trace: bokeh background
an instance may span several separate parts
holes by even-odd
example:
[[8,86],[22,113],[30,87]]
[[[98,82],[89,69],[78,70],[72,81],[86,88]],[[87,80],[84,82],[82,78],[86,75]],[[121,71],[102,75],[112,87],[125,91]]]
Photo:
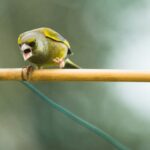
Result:
[[[21,67],[26,65],[21,56],[17,44],[17,38],[20,33],[25,31],[44,26],[53,28],[70,41],[73,52],[72,60],[73,60],[84,68],[121,69],[137,69],[150,70],[150,0],[115,0],[111,1],[105,0],[29,0],[24,1],[18,0],[0,0],[0,68],[14,68]],[[58,103],[110,134],[125,145],[135,150],[150,150],[150,132],[149,128],[150,124],[150,83],[115,83],[85,82],[38,82],[33,84],[48,96]],[[4,81],[0,83],[0,150],[50,150],[48,149],[57,150],[112,150],[115,148],[105,141],[66,117],[49,106],[19,82],[11,81]]]

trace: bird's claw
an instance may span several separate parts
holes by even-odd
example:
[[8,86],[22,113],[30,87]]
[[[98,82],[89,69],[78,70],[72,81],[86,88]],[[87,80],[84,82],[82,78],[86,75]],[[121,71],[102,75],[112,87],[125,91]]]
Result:
[[57,57],[53,59],[53,63],[54,62],[58,64],[60,68],[64,68],[65,64],[65,63],[64,59]]
[[27,66],[22,68],[22,79],[25,80],[29,80],[31,76],[32,72],[36,69],[31,65]]

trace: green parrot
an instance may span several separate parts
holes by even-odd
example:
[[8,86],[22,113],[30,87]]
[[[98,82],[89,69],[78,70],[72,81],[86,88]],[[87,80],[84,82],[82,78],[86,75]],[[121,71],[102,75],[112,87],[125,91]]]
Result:
[[22,54],[25,61],[27,61],[27,60],[39,68],[43,68],[51,66],[51,67],[68,68],[80,68],[80,67],[71,61],[68,57],[68,56],[72,54],[69,43],[65,38],[55,31],[49,28],[43,27],[41,28],[36,29],[28,31],[27,31],[19,35],[18,40],[18,44]]

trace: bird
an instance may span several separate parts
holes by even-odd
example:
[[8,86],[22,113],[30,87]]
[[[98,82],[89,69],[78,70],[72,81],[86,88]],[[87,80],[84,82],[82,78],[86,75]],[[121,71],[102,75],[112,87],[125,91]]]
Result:
[[36,68],[40,69],[49,67],[53,67],[78,69],[81,67],[79,66],[73,62],[68,58],[72,53],[69,42],[60,34],[54,30],[50,28],[46,27],[42,27],[40,28],[39,28],[24,32],[20,34],[18,38],[18,42],[19,48],[24,59],[24,61],[28,61],[32,63]]

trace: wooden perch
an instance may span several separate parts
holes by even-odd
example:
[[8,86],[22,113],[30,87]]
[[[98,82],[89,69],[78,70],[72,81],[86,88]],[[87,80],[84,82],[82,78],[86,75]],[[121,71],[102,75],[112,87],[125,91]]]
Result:
[[38,81],[93,81],[116,82],[150,82],[150,71],[146,71],[128,70],[121,70],[101,69],[48,69],[34,70],[28,77],[26,68],[22,69],[23,68],[17,68],[19,69],[14,68],[16,69],[0,69],[0,80],[19,80]]

